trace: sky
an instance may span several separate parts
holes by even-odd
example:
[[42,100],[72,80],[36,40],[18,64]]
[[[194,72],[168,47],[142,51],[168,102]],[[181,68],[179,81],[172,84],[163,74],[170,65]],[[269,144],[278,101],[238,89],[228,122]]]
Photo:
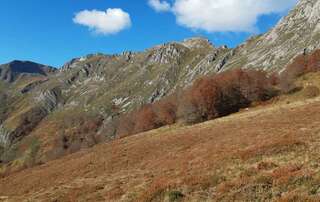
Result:
[[250,36],[266,32],[271,28],[296,4],[297,0],[171,0],[57,0],[0,0],[0,63],[6,63],[12,60],[28,60],[57,67],[62,65],[73,58],[93,53],[102,53],[109,54],[120,53],[124,51],[140,51],[162,43],[173,41],[180,41],[187,38],[199,36],[208,38],[216,46],[226,45],[230,47],[234,47],[245,41]]

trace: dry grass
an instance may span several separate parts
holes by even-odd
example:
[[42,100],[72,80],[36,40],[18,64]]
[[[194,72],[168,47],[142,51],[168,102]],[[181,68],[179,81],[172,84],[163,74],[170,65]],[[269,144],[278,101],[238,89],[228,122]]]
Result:
[[[232,201],[236,200],[241,201],[315,201],[320,195],[320,166],[319,162],[320,134],[320,114],[315,112],[320,111],[320,99],[316,98],[305,101],[295,94],[290,97],[284,95],[272,105],[265,105],[243,111],[233,115],[196,125],[183,127],[175,125],[117,140],[88,149],[42,165],[15,173],[0,179],[0,196],[8,197],[13,201],[20,201],[24,199],[46,201],[50,200],[71,201],[169,201],[174,199],[180,201]],[[290,104],[286,103],[290,98]]]

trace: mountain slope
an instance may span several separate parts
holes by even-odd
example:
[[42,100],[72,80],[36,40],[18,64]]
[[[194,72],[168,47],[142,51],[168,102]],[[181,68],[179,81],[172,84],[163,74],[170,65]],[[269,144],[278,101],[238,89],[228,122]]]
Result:
[[7,150],[16,139],[20,139],[27,135],[34,126],[36,124],[47,114],[46,110],[43,106],[45,102],[49,103],[51,101],[39,101],[42,99],[39,93],[32,95],[28,93],[49,80],[47,79],[56,72],[55,68],[27,61],[14,61],[0,66],[0,152],[0,161],[2,161],[5,155]]
[[185,201],[197,201],[201,200],[216,201],[231,201],[237,199],[241,201],[253,201],[257,200],[268,201],[316,201],[320,198],[318,186],[320,181],[319,170],[317,163],[319,156],[319,114],[313,112],[320,110],[320,100],[317,98],[312,100],[265,106],[240,113],[205,123],[189,127],[169,127],[133,136],[97,146],[92,149],[83,151],[43,165],[16,173],[4,178],[0,179],[0,195],[2,199],[13,201],[28,200],[89,201],[165,201],[172,197],[177,197]]
[[[319,14],[320,4],[318,0],[301,0],[288,16],[282,19],[274,29],[263,35],[251,38],[245,43],[234,49],[230,49],[224,46],[216,47],[205,38],[193,38],[180,42],[173,42],[160,45],[141,52],[125,52],[119,55],[110,55],[96,54],[74,59],[66,64],[60,69],[52,72],[51,68],[23,62],[15,62],[0,66],[1,73],[0,88],[0,150],[6,151],[0,153],[0,161],[11,162],[19,168],[28,166],[28,161],[45,162],[79,150],[91,147],[99,142],[115,139],[115,130],[109,130],[109,125],[123,113],[127,113],[147,103],[151,103],[190,85],[196,79],[203,75],[219,72],[238,67],[265,69],[269,71],[280,71],[297,55],[319,47]],[[34,151],[34,157],[30,158],[30,151]],[[31,65],[33,67],[28,70],[27,65]]]
[[[72,60],[58,71],[33,85],[24,85],[19,85],[20,81],[15,83],[11,88],[17,95],[16,102],[10,102],[12,107],[8,106],[9,110],[4,117],[0,129],[0,143],[10,155],[4,154],[0,158],[6,162],[18,159],[27,159],[30,139],[39,143],[42,149],[39,158],[45,161],[67,153],[76,151],[80,148],[86,148],[106,139],[114,139],[114,133],[105,132],[106,125],[121,113],[127,112],[146,103],[155,101],[181,87],[186,86],[186,78],[195,79],[196,75],[189,71],[211,52],[215,54],[213,59],[222,60],[224,53],[228,50],[224,47],[216,48],[210,44],[208,40],[200,38],[195,38],[181,42],[174,42],[155,47],[140,53],[126,52],[120,55],[89,55],[85,57]],[[58,127],[50,133],[41,131],[43,128],[52,129]],[[15,152],[16,148],[22,148],[23,152]],[[56,150],[61,150],[62,154],[56,154]],[[74,127],[78,128],[77,133],[73,132]],[[71,140],[66,146],[65,139]],[[84,128],[78,127],[81,123]],[[208,62],[201,66],[209,65]],[[88,134],[88,130],[93,131]]]

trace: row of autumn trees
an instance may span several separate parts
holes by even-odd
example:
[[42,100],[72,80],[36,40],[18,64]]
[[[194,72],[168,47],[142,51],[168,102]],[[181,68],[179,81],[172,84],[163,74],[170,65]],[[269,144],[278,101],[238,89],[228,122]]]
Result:
[[272,98],[280,93],[288,93],[295,89],[294,81],[298,77],[308,72],[320,70],[320,51],[316,51],[311,54],[306,54],[298,56],[280,75],[278,74],[269,75],[265,72],[251,69],[234,69],[218,74],[203,77],[194,82],[192,86],[179,93],[167,97],[157,102],[143,106],[139,109],[127,114],[121,116],[113,125],[115,133],[118,137],[122,137],[146,131],[179,122],[187,124],[192,124],[201,122],[230,114],[238,111],[242,108],[248,107],[254,103],[262,102]]

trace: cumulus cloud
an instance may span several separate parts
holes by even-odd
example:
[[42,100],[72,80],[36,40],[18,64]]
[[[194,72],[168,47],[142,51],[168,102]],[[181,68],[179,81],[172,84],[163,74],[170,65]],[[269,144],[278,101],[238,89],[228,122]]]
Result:
[[101,34],[107,35],[110,34],[115,34],[131,26],[131,20],[130,15],[122,10],[123,9],[116,8],[112,9],[110,8],[105,11],[91,10],[92,11],[87,10],[79,11],[81,12],[77,13],[73,19],[74,23],[89,27],[89,29],[96,33]]
[[170,11],[171,7],[171,6],[167,1],[153,0],[149,0],[148,3],[152,8],[158,12],[163,12]]
[[[296,4],[298,0],[174,0],[172,7],[167,9],[170,10],[176,15],[177,23],[186,27],[197,30],[203,30],[209,32],[253,32],[257,29],[256,24],[259,16],[274,13],[279,13],[284,11]],[[167,3],[154,0],[154,3],[159,4],[165,4],[169,7],[171,6]]]

